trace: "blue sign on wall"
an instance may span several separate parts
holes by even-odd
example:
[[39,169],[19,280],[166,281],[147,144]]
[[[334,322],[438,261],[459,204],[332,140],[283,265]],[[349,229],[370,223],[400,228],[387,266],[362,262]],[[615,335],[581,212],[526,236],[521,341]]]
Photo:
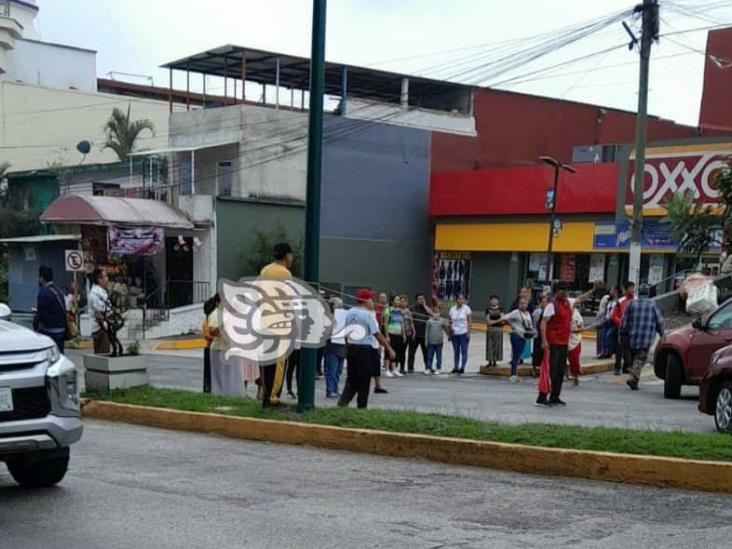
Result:
[[[630,222],[626,220],[619,223],[596,223],[593,247],[597,249],[629,249],[631,236]],[[641,248],[676,251],[679,245],[678,241],[674,238],[669,225],[655,220],[644,220],[641,238]],[[709,249],[713,250],[719,250],[721,241],[718,237],[717,243]]]
[[[595,232],[593,245],[595,249],[629,249],[631,236],[630,221],[623,221],[615,224],[601,223],[595,224]],[[671,233],[670,227],[656,220],[646,220],[643,225],[643,229],[641,237],[641,248],[677,250],[678,243]]]

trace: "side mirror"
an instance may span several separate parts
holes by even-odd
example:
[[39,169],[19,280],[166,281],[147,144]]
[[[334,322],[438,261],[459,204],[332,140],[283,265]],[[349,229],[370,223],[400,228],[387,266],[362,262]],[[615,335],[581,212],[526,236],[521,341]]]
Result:
[[697,317],[692,321],[692,326],[694,329],[703,331],[705,328],[705,324],[702,317]]
[[12,313],[10,308],[5,304],[4,303],[0,303],[0,320],[4,320],[9,321]]

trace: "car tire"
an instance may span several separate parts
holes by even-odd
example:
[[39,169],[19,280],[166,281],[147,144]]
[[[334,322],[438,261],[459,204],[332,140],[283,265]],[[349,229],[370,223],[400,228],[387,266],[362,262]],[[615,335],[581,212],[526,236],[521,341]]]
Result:
[[681,395],[681,385],[682,387],[684,377],[683,368],[678,357],[674,354],[669,354],[667,358],[664,386],[664,397],[667,399],[679,399]]
[[64,477],[68,469],[69,458],[68,454],[47,458],[41,453],[36,453],[19,459],[8,461],[7,466],[10,473],[14,480],[21,486],[31,488],[39,488],[52,486],[60,482]]
[[732,434],[732,382],[729,381],[722,384],[717,393],[714,405],[714,412],[715,424],[718,432],[723,433]]

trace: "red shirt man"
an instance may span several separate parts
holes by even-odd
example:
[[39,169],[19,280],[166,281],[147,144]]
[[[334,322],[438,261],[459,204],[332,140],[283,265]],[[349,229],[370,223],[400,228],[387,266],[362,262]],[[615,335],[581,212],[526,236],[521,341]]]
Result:
[[619,328],[624,314],[630,304],[634,298],[635,284],[631,282],[627,282],[624,287],[624,296],[618,301],[618,306],[613,309],[611,319],[615,326]]

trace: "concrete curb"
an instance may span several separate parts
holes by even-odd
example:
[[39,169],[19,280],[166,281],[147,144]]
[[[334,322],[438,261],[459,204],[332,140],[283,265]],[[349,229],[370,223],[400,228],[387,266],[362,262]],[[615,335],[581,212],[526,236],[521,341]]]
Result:
[[204,338],[194,338],[192,339],[184,339],[172,341],[168,341],[157,344],[154,348],[156,350],[172,351],[179,350],[189,350],[204,349],[206,345]]
[[594,480],[677,488],[700,491],[732,493],[732,463],[561,449],[535,447],[531,446],[369,430],[230,416],[128,405],[102,401],[89,401],[83,408],[84,416],[97,419],[119,421],[153,427],[216,434],[241,439],[302,445],[403,458],[420,458],[443,463],[491,468],[524,473],[572,477]]
[[[614,370],[614,361],[602,361],[590,363],[581,366],[580,375],[584,376],[597,374],[612,371]],[[480,366],[479,373],[483,375],[499,377],[510,377],[510,366]],[[533,377],[533,369],[529,366],[521,365],[518,369],[518,377]]]

